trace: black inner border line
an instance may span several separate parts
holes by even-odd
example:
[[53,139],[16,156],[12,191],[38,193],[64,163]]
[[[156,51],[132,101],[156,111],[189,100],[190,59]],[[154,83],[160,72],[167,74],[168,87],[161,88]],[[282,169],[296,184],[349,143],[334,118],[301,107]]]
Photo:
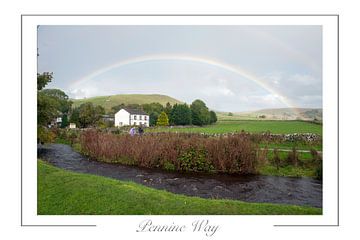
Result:
[[337,224],[331,225],[272,225],[275,227],[340,227],[340,219],[339,212],[340,214],[339,199],[340,201],[339,192],[339,147],[339,75],[339,18],[339,14],[21,14],[21,44],[21,64],[20,62],[21,70],[21,98],[20,96],[21,104],[21,145],[21,182],[20,180],[21,186],[21,226],[24,227],[95,227],[98,225],[27,225],[23,224],[23,57],[23,16],[77,16],[81,17],[86,16],[107,17],[112,16],[122,17],[127,17],[131,16],[135,17],[142,16],[170,16],[196,16],[201,17],[206,16],[227,17],[236,16],[234,17],[249,16],[257,17],[260,16],[277,16],[281,17],[284,16],[296,16],[294,17],[303,16],[317,16],[321,17],[328,16],[337,17],[337,151],[337,194]]

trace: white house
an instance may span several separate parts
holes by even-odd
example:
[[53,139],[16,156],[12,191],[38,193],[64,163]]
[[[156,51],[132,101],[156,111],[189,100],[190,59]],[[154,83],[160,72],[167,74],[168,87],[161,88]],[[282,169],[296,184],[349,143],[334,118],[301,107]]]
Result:
[[145,112],[141,110],[124,108],[119,111],[115,114],[115,123],[114,123],[116,127],[126,126],[128,125],[149,126],[149,116]]

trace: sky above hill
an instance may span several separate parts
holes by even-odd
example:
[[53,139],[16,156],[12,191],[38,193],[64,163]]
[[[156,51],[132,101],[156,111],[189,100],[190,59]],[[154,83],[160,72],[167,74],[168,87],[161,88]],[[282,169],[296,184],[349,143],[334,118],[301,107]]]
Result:
[[196,99],[203,99],[212,110],[233,112],[248,111],[266,108],[299,107],[322,108],[322,26],[175,26],[168,26],[40,26],[38,30],[38,72],[54,72],[54,78],[47,88],[60,88],[72,98],[81,98],[105,95],[138,93],[149,94],[164,94],[189,103]]

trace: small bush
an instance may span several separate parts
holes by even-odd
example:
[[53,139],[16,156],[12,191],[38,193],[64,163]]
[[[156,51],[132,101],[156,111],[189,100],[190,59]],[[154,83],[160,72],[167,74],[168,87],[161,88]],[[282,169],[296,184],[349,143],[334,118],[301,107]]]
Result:
[[51,131],[51,130],[41,126],[40,125],[37,129],[37,142],[42,144],[46,143],[50,143],[54,142],[54,141],[56,137],[56,133],[53,131]]
[[314,149],[311,149],[310,152],[312,156],[312,162],[315,166],[315,175],[317,179],[322,180],[322,167],[323,169],[322,162],[322,158],[320,154]]
[[182,153],[178,160],[179,160],[180,164],[180,170],[184,171],[205,172],[209,172],[213,170],[214,170],[214,168],[208,160],[207,158],[207,154],[206,150],[193,148],[192,147],[188,149],[183,153]]
[[273,156],[273,161],[275,165],[277,170],[279,170],[280,165],[280,161],[281,161],[279,156],[279,152],[277,148],[276,147],[273,151],[274,157]]
[[163,166],[163,170],[164,169],[168,171],[175,171],[176,169],[175,165],[169,162],[165,162]]

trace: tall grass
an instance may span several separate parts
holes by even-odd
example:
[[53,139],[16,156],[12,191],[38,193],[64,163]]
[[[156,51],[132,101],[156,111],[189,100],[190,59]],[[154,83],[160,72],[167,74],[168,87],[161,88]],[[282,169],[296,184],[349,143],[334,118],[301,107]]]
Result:
[[229,136],[211,137],[198,134],[180,134],[174,133],[150,134],[141,136],[119,135],[104,133],[93,130],[89,130],[82,133],[80,138],[81,148],[83,152],[92,158],[102,161],[110,162],[114,163],[118,162],[127,164],[131,164],[143,167],[168,169],[182,171],[205,172],[219,172],[243,174],[251,174],[256,173],[257,158],[256,155],[256,147],[248,135],[240,133]]

